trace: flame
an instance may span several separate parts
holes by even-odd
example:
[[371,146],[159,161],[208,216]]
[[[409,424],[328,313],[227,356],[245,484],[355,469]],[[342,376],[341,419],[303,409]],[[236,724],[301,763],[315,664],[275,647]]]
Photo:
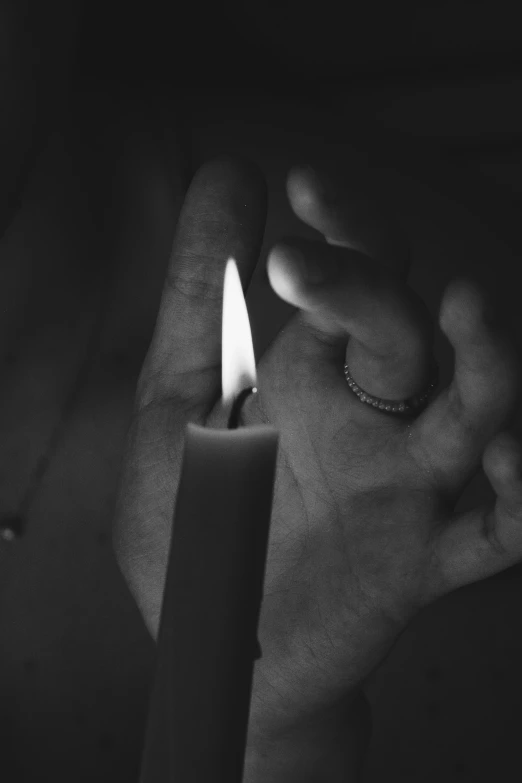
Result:
[[225,404],[231,403],[244,388],[253,387],[257,382],[254,351],[247,308],[236,263],[233,258],[229,258],[226,265],[224,280],[222,332],[222,386],[223,400]]

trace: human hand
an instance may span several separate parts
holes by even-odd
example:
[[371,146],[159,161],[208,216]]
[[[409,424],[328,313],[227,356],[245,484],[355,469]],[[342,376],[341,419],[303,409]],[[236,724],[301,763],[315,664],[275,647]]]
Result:
[[[482,294],[470,280],[453,282],[444,293],[439,323],[456,351],[453,382],[414,421],[400,419],[361,403],[348,388],[342,371],[345,359],[359,384],[370,393],[396,400],[419,392],[427,381],[432,329],[426,309],[405,284],[399,258],[372,260],[349,247],[365,248],[365,239],[354,242],[354,230],[341,201],[328,206],[305,170],[291,172],[287,191],[295,213],[340,246],[296,239],[277,247],[269,259],[268,274],[276,293],[299,308],[257,364],[259,393],[245,403],[244,424],[269,423],[279,429],[279,451],[264,595],[259,628],[263,657],[256,662],[250,721],[252,738],[272,738],[332,710],[357,690],[419,609],[448,591],[511,566],[522,557],[521,488],[517,472],[518,444],[502,429],[511,417],[519,390],[520,376],[516,351],[502,330],[482,321]],[[246,289],[258,257],[265,217],[265,186],[257,173],[244,165],[220,160],[202,168],[193,180],[181,216],[154,335],[139,381],[115,521],[114,540],[119,562],[153,637],[157,634],[172,515],[181,465],[184,426],[189,421],[216,427],[227,425],[220,403],[220,335],[224,265],[229,255],[235,256]],[[494,508],[454,515],[453,506],[481,462],[499,498]],[[296,248],[328,272],[330,283],[306,284],[295,261]]]

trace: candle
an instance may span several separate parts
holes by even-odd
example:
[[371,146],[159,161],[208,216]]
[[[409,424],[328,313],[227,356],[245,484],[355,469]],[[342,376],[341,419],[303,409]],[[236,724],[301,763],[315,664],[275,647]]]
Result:
[[[256,636],[262,597],[277,452],[278,436],[274,428],[263,426],[215,431],[189,423],[186,427],[183,460],[176,502],[158,638],[156,672],[151,697],[141,771],[140,783],[238,783],[242,780],[254,662],[262,654]],[[229,258],[225,272],[223,303],[222,349],[223,403],[228,404],[256,383],[255,359],[247,310],[235,261]]]

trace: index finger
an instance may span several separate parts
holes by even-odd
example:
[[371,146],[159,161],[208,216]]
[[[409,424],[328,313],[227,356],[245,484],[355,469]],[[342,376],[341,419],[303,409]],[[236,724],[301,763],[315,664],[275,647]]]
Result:
[[267,204],[266,185],[262,174],[255,164],[242,159],[225,157],[215,160],[202,166],[193,178],[182,208],[162,294],[156,326],[138,384],[139,407],[144,407],[152,401],[173,397],[190,402],[192,408],[210,404],[220,392],[221,336],[224,271],[227,260],[231,255],[236,261],[244,291],[248,287],[259,256],[265,224]]

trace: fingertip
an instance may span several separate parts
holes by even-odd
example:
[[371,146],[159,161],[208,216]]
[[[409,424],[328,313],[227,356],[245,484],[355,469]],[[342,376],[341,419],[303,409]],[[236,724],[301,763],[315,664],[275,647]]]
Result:
[[298,294],[302,286],[300,253],[296,249],[291,247],[283,242],[280,242],[273,247],[269,253],[267,261],[267,276],[270,284],[275,293],[281,298],[291,304],[298,306],[299,298]]
[[310,177],[308,171],[308,167],[304,163],[293,167],[288,174],[286,184],[286,191],[289,202],[292,208],[298,217],[305,220],[308,218],[315,205],[315,200],[313,190],[310,184]]
[[235,186],[244,191],[248,187],[258,200],[267,200],[267,188],[266,179],[262,170],[256,162],[249,158],[239,155],[224,154],[204,162],[196,171],[191,183],[191,188],[195,185],[199,187],[210,184],[220,186],[224,185],[228,187]]
[[444,291],[439,314],[439,324],[442,331],[450,337],[468,336],[474,331],[482,316],[485,304],[485,295],[476,281],[466,278],[456,278],[449,283]]
[[334,203],[337,197],[337,189],[330,177],[309,164],[299,164],[292,167],[287,177],[286,189],[288,198],[292,207],[298,216],[305,219],[316,217],[319,210]]

